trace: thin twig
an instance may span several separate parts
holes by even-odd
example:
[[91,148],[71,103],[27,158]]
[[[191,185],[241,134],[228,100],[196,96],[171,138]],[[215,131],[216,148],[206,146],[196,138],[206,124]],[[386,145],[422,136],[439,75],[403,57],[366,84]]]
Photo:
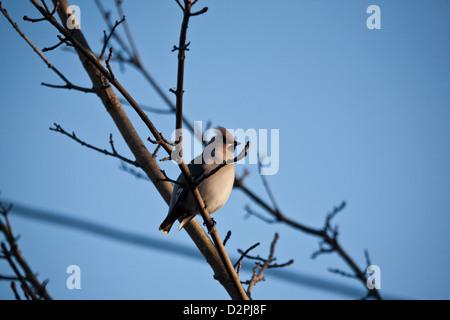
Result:
[[[151,106],[140,104],[141,108],[146,111],[153,113],[160,114],[173,114],[173,112],[172,110],[168,110]],[[126,100],[121,98],[122,99],[119,99],[121,103],[129,106],[129,104]]]
[[[140,63],[137,47],[134,40],[130,29],[128,24],[126,20],[125,20],[124,24],[123,24],[125,32],[126,35],[129,43],[132,49],[133,55],[133,59],[136,63]],[[124,20],[125,16],[122,6],[122,0],[116,0],[116,6],[119,16],[119,17],[123,17]]]
[[[134,63],[132,57],[134,55],[130,48],[126,45],[124,41],[117,32],[116,32],[112,34],[113,36],[120,46],[122,50],[126,52],[126,54],[131,58],[126,62]],[[110,31],[112,30],[113,26],[113,25],[110,19],[110,12],[105,10],[100,0],[95,0],[95,3],[100,12]]]
[[59,35],[57,35],[58,40],[59,38],[59,43],[53,46],[44,48],[41,50],[44,52],[46,52],[54,50],[60,46],[60,45],[65,44],[68,46],[71,46],[67,39],[63,38]]
[[87,143],[84,141],[78,138],[74,132],[71,134],[66,131],[59,125],[55,123],[54,127],[48,128],[52,131],[60,133],[70,138],[83,146],[87,147],[88,148],[99,152],[104,154],[105,155],[114,157],[119,159],[122,161],[135,166],[139,167],[138,163],[125,157],[118,154],[116,150],[115,149],[114,144],[112,138],[112,133],[110,136],[110,143],[112,150],[112,152],[108,151],[109,150],[99,148]]
[[[19,280],[19,277],[15,276],[8,276],[0,275],[0,280],[12,281],[16,280],[15,281]],[[6,260],[6,255],[5,258]]]
[[65,85],[58,85],[50,84],[42,82],[41,85],[44,86],[52,88],[61,89],[74,90],[86,93],[94,93],[98,90],[97,89],[91,88],[86,88],[77,86],[70,83],[69,83]]
[[121,162],[119,168],[120,169],[132,175],[138,179],[142,179],[147,181],[151,181],[148,177],[148,176],[124,164],[124,162]]
[[204,7],[204,8],[196,12],[190,14],[191,17],[200,15],[206,13],[208,11],[208,7]]
[[255,244],[248,248],[245,252],[241,250],[238,250],[239,253],[241,253],[241,256],[234,265],[233,267],[236,268],[239,264],[247,255],[250,251],[254,249],[261,244],[259,242]]
[[18,294],[16,286],[15,281],[11,281],[11,282],[10,286],[14,294],[16,300],[22,300],[19,294]]
[[121,20],[115,22],[114,26],[111,29],[109,35],[106,35],[106,30],[104,33],[104,43],[101,52],[99,56],[99,60],[103,60],[106,49],[107,46],[116,29],[119,25],[125,21],[125,16],[123,16]]
[[181,3],[180,4],[180,0],[176,0],[176,2],[184,13],[185,10]]
[[229,230],[226,235],[223,241],[223,246],[225,247],[226,244],[230,238],[232,233],[231,234],[231,230]]
[[110,47],[109,51],[109,55],[106,61],[106,65],[110,74],[111,78],[111,80],[109,81],[115,82],[115,77],[110,64],[111,59],[113,55],[113,47]]
[[265,175],[261,174],[262,165],[259,153],[258,156],[258,167],[261,179],[267,193],[270,199],[274,209],[277,211],[279,211],[279,207],[276,200],[274,195],[270,187]]
[[358,278],[355,275],[341,270],[339,269],[335,269],[329,268],[328,271],[332,273],[340,275],[344,277],[351,278]]

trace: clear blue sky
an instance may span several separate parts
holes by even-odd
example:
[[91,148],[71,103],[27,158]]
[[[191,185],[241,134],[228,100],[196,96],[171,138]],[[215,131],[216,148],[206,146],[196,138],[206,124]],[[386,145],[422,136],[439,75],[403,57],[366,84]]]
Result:
[[[186,62],[184,111],[190,120],[200,120],[229,128],[280,129],[280,171],[268,178],[282,211],[289,217],[313,227],[322,227],[327,212],[344,199],[349,205],[335,220],[339,227],[342,245],[361,266],[365,264],[364,249],[368,249],[373,263],[381,267],[382,294],[421,299],[450,299],[450,280],[446,276],[450,262],[449,244],[450,210],[450,152],[450,1],[422,1],[351,0],[345,1],[237,1],[199,0],[197,7],[209,6],[209,13],[192,19],[187,36],[191,43]],[[0,20],[0,40],[3,45],[0,55],[0,199],[73,216],[170,243],[194,246],[185,233],[174,230],[166,237],[157,229],[167,212],[167,207],[151,184],[137,179],[120,170],[118,161],[87,149],[48,129],[55,122],[94,145],[108,148],[109,134],[114,133],[117,150],[126,155],[130,154],[108,114],[94,95],[42,87],[41,82],[60,84],[59,79],[45,66],[2,16]],[[175,254],[158,251],[12,215],[11,219],[23,254],[42,280],[49,279],[48,291],[57,299],[227,299],[226,291],[212,278],[212,271],[206,263]],[[227,248],[234,257],[238,248],[245,249],[256,242],[262,242],[254,254],[267,255],[275,231],[280,233],[276,254],[278,261],[296,260],[287,270],[360,288],[360,283],[328,273],[327,268],[348,269],[336,255],[325,255],[311,261],[310,256],[317,248],[317,240],[280,224],[269,225],[255,218],[245,219],[245,204],[263,212],[238,190],[234,190],[226,206],[214,215],[223,238],[227,230],[234,232]],[[124,7],[144,64],[165,90],[176,86],[176,54],[169,51],[178,41],[181,13],[175,1],[144,1],[126,0]],[[267,272],[266,281],[255,285],[254,299],[345,299],[349,297],[277,279]],[[3,5],[22,29],[39,48],[55,45],[57,33],[46,23],[32,24],[22,22],[22,15],[38,15],[28,1],[3,0]],[[113,65],[116,75],[137,101],[156,107],[167,108],[139,73],[128,66],[122,74],[118,65]],[[80,6],[82,28],[92,48],[99,52],[105,25],[92,1],[69,2]],[[89,81],[75,54],[56,49],[46,55],[72,82],[81,86],[89,86]],[[82,273],[82,290],[66,289],[66,267],[73,264],[79,265]],[[262,196],[266,196],[255,165],[237,166],[238,174],[246,168],[251,172],[245,183]],[[366,8],[373,3],[381,7],[381,30],[368,30]],[[175,123],[173,115],[151,115],[152,120],[165,135],[170,135]],[[7,282],[0,282],[0,299],[14,298]],[[149,135],[131,109],[127,110],[143,138]],[[177,167],[167,162],[161,165],[172,178],[178,174]],[[9,266],[1,262],[0,274],[10,274]],[[111,8],[113,1],[102,1]]]

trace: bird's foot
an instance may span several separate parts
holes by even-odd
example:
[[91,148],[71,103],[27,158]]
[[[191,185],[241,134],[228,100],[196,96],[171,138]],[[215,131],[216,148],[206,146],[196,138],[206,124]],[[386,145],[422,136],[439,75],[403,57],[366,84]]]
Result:
[[[209,235],[215,226],[217,222],[212,218],[211,217],[212,223],[211,231],[210,229],[208,232]],[[203,224],[205,226],[207,225],[205,221]]]

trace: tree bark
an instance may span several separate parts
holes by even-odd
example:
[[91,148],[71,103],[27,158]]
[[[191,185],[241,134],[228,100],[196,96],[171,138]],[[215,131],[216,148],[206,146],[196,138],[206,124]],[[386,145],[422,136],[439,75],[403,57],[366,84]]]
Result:
[[[93,85],[93,88],[97,88],[96,93],[100,99],[116,125],[131,151],[135,157],[137,162],[152,182],[168,205],[173,188],[172,183],[160,181],[166,179],[155,159],[145,146],[125,112],[119,99],[111,87],[107,85],[110,83],[101,73],[87,58],[81,51],[77,50],[79,58]],[[234,284],[229,278],[226,270],[214,245],[206,233],[196,219],[192,219],[190,223],[185,226],[185,229],[214,271],[214,278],[218,280],[227,291],[232,299],[240,299],[241,297]],[[69,16],[67,12],[69,5],[66,0],[52,0],[54,5],[59,1],[58,13],[63,25],[66,29],[72,33],[73,37],[87,49],[90,50],[89,46],[81,30],[77,29],[69,30],[67,28],[66,22]],[[32,0],[33,3],[38,4]]]

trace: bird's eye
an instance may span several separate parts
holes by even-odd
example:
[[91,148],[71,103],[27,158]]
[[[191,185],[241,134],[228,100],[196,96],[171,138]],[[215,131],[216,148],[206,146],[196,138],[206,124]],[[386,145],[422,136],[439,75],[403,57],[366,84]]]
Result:
[[227,144],[227,142],[226,137],[223,137],[223,144]]

